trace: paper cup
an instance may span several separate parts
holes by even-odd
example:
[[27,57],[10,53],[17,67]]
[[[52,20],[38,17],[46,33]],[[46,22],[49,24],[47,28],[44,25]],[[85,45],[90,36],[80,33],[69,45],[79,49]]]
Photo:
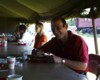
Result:
[[22,77],[24,76],[20,75],[14,74],[16,75],[8,75],[7,80],[22,80]]
[[14,69],[15,68],[15,64],[16,58],[14,57],[9,56],[8,58],[7,56],[8,68],[10,69]]

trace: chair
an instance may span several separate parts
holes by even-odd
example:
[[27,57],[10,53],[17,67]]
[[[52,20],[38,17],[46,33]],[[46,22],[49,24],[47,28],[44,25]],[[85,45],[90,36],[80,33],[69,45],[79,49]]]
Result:
[[96,75],[96,80],[100,79],[99,78],[100,72],[100,55],[94,54],[89,54],[89,61],[88,68],[88,72],[90,72]]

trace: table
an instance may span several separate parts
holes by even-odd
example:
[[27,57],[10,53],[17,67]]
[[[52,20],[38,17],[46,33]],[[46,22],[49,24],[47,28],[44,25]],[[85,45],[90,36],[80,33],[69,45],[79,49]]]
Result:
[[26,63],[24,64],[23,73],[23,77],[24,75],[23,80],[69,80],[67,76],[68,76],[68,73],[71,77],[71,74],[66,72],[69,72],[65,70],[67,70],[67,69],[64,65],[60,64],[46,64],[34,63],[36,64],[30,63]]
[[[9,71],[4,71],[0,72],[0,76],[3,77],[7,77],[7,75],[12,73],[12,72],[16,74],[20,74],[23,75],[23,80],[82,80],[81,77],[82,76],[86,76],[84,75],[79,75],[78,73],[76,77],[75,72],[70,69],[64,65],[62,64],[46,63],[32,63],[27,61],[23,61],[23,63],[22,61],[23,67],[17,67],[16,66],[15,71],[7,70]],[[8,46],[6,47],[1,47],[0,50],[0,57],[6,57],[10,55],[17,56],[21,56],[22,51],[26,50],[30,51],[30,48],[26,46],[19,46],[14,43],[8,43]]]
[[[53,64],[39,63],[31,63],[26,61],[23,63],[23,67],[21,68],[17,68],[16,66],[15,73],[16,74],[24,75],[23,76],[23,80],[82,80],[78,77],[80,76],[74,76],[74,73],[71,71],[73,70],[71,70],[64,65],[62,64]],[[6,76],[10,73],[8,72],[9,71],[5,72],[5,77]],[[3,75],[4,77],[4,74],[1,73],[0,75]]]
[[17,43],[13,42],[12,43],[8,43],[7,46],[0,47],[0,57],[14,56],[21,56],[23,51],[27,51],[29,55],[30,53],[31,55],[32,47],[28,45],[22,46],[24,45],[18,45]]

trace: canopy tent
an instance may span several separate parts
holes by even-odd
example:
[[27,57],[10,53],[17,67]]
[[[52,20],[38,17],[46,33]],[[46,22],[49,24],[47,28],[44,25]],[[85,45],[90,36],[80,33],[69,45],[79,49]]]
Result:
[[95,14],[95,17],[99,17],[100,15],[99,16],[100,10],[100,4],[99,6],[100,0],[0,0],[0,17],[12,18],[19,19],[23,21],[28,21],[28,22],[32,21],[41,20],[48,20],[52,18],[50,17],[61,16],[65,16],[66,18],[77,17],[91,17],[91,14],[87,15],[81,15],[81,13],[85,10],[83,9],[90,8],[93,6],[96,7],[95,12],[96,16]]
[[[34,22],[39,20],[46,21],[44,20],[49,20],[53,17],[60,16],[62,16],[66,18],[79,17],[85,17],[92,18],[93,22],[92,21],[93,25],[94,33],[94,38],[95,44],[96,54],[100,54],[98,52],[97,41],[96,34],[96,30],[94,20],[95,18],[100,17],[100,4],[99,6],[100,0],[0,0],[0,19],[4,18],[6,19],[2,22],[0,24],[4,24],[12,21],[19,22],[19,21],[22,22]],[[90,8],[90,10],[89,14],[83,14],[85,15],[81,14],[85,11],[86,8]],[[13,19],[11,20],[8,19]],[[8,26],[7,24],[6,26]]]

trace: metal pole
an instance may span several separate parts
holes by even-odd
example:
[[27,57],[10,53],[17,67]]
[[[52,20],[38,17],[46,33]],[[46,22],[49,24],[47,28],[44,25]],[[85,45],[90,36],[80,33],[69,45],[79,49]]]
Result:
[[95,23],[95,19],[93,17],[92,19],[93,30],[94,36],[94,41],[96,54],[99,54],[98,50],[97,37],[97,33]]
[[90,0],[91,4],[90,16],[92,19],[93,30],[94,38],[95,51],[96,54],[99,54],[98,50],[97,37],[97,33],[95,23],[96,16],[95,11],[95,7],[94,3],[95,5],[95,0]]

